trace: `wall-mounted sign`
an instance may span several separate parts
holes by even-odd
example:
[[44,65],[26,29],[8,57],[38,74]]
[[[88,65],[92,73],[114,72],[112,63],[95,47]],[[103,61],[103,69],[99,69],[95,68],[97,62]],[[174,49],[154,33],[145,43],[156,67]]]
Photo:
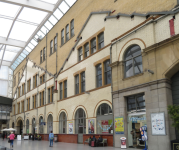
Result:
[[159,112],[161,113],[151,113],[151,123],[152,131],[152,135],[166,135],[165,122],[165,117],[164,112]]
[[70,121],[69,124],[69,134],[73,134],[73,121]]
[[115,117],[115,133],[118,134],[124,134],[124,121],[123,117]]
[[94,119],[90,119],[89,121],[88,119],[88,131],[89,135],[91,132],[93,135],[94,131]]

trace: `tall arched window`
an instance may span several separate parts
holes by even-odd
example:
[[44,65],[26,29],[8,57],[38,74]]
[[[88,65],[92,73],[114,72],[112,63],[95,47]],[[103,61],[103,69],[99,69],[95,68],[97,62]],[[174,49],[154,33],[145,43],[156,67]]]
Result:
[[97,134],[102,134],[113,133],[113,119],[112,110],[110,106],[108,104],[104,103],[102,104],[98,107],[97,114]]
[[36,134],[35,133],[36,121],[34,117],[32,120],[32,134]]
[[67,133],[67,129],[66,131],[67,127],[67,118],[65,112],[62,112],[59,117],[59,133]]
[[27,118],[26,123],[26,132],[28,135],[29,131],[29,120]]
[[137,45],[133,45],[129,47],[124,56],[125,66],[125,77],[128,77],[133,76],[139,74],[143,72],[142,61],[141,48]]
[[53,116],[51,114],[48,116],[47,123],[47,131],[49,134],[52,130],[53,133]]
[[43,118],[42,115],[39,119],[39,133],[43,133],[43,124],[40,124],[43,122]]

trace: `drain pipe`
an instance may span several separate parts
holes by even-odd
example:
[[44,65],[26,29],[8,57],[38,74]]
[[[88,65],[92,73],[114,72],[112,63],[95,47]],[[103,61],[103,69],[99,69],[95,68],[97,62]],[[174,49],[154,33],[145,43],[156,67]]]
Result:
[[[113,114],[112,112],[113,116],[113,146],[115,146],[115,142],[114,138],[115,134],[115,129],[114,126],[115,128],[114,121],[115,121],[114,118],[114,112],[113,107],[114,109],[113,104],[113,94],[112,96],[113,88],[112,75],[112,68],[111,71],[111,90],[112,104],[112,108]],[[112,62],[112,48],[113,44],[111,44],[110,51],[110,65]]]

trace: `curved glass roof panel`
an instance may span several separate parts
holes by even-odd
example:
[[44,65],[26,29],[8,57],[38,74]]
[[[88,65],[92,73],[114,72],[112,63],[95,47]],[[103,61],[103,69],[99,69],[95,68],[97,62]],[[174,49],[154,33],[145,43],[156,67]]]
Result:
[[66,13],[67,12],[69,8],[67,4],[63,1],[59,6],[59,9],[64,13]]
[[27,41],[30,37],[37,27],[36,26],[24,23],[23,23],[16,21],[13,27],[13,29],[11,33],[9,38],[10,38],[22,41]]
[[69,4],[70,8],[76,1],[77,0],[64,0]]
[[53,4],[56,4],[58,0],[40,0],[42,1]]
[[12,61],[15,57],[17,53],[12,52],[8,51],[5,51],[4,57],[3,60],[10,61]]
[[7,36],[10,29],[13,21],[8,19],[0,18],[0,36],[5,37]]
[[12,46],[8,46],[7,44],[6,49],[7,50],[15,52],[19,52],[21,49],[22,48]]
[[50,22],[54,25],[59,21],[52,15],[49,19]]
[[63,16],[62,12],[58,9],[55,9],[57,10],[53,13],[56,18],[59,19]]
[[0,15],[8,16],[12,17],[16,17],[15,16],[17,12],[20,8],[20,6],[12,4],[4,3],[5,2],[0,2]]
[[0,53],[0,59],[2,59],[2,57],[4,50],[1,50]]
[[39,24],[44,18],[48,13],[41,11],[29,8],[24,8],[20,14],[18,18],[19,19],[35,23]]

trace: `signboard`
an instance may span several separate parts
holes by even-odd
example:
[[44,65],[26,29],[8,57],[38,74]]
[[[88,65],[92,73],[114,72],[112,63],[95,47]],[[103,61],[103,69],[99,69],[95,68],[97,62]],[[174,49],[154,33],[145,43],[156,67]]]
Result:
[[165,117],[164,112],[159,112],[161,113],[151,113],[151,123],[152,131],[152,135],[166,135],[165,122]]
[[102,120],[101,124],[102,126],[102,133],[108,133],[108,120]]
[[17,135],[17,140],[21,141],[21,135]]
[[123,117],[115,117],[115,133],[118,134],[124,134],[124,121]]
[[69,134],[73,134],[73,121],[70,121],[69,124]]
[[89,121],[88,119],[88,132],[90,135],[90,133],[94,134],[94,119],[90,119]]
[[29,129],[27,129],[27,134],[29,134]]
[[127,148],[126,145],[126,137],[122,137],[120,138],[121,140],[121,149],[126,148]]

